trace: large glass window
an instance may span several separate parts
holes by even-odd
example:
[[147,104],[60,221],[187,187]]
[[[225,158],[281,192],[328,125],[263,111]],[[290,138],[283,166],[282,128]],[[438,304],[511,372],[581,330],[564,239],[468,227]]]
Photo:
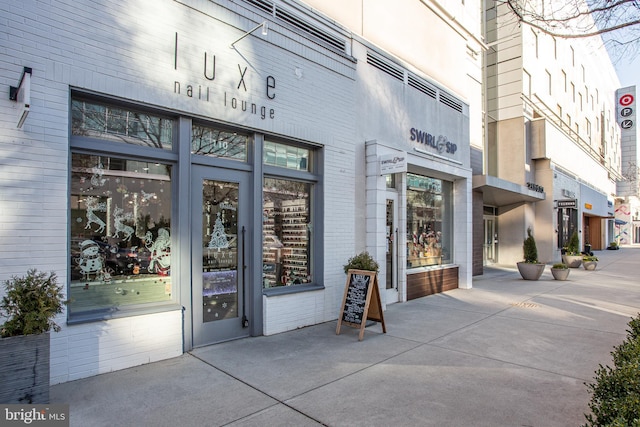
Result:
[[206,126],[193,124],[192,133],[191,150],[192,154],[196,154],[230,159],[243,161],[247,161],[247,156],[248,136],[234,132],[230,132]]
[[285,179],[265,178],[263,189],[263,284],[265,288],[311,283],[311,236],[310,197],[312,184]]
[[172,150],[173,132],[173,119],[149,114],[131,109],[102,104],[94,101],[75,98],[72,101],[72,135],[77,136],[83,136],[147,147],[161,148],[168,150]]
[[411,268],[452,263],[453,243],[453,228],[452,183],[447,181],[409,173],[407,177],[407,267]]
[[70,204],[70,246],[69,265],[70,269],[69,310],[71,315],[91,312],[112,311],[121,306],[167,301],[172,300],[171,256],[171,165],[105,156],[72,153]]

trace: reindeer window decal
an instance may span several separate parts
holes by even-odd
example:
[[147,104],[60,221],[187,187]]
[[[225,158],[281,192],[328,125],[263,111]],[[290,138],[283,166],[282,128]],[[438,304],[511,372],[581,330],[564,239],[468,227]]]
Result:
[[70,267],[71,275],[70,287],[71,311],[111,309],[115,306],[130,304],[138,304],[171,300],[173,292],[171,277],[171,166],[152,162],[73,153],[71,179]]

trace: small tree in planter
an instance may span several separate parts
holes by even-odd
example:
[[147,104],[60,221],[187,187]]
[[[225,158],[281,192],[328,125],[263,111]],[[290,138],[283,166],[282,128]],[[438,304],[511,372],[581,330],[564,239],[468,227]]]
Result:
[[65,304],[62,287],[58,286],[56,274],[52,272],[48,274],[32,269],[23,277],[14,276],[4,284],[6,292],[0,303],[0,314],[7,319],[0,329],[0,376],[7,379],[0,382],[0,403],[48,403],[49,393],[49,356],[50,340],[48,332],[52,330],[59,331],[60,327],[52,320],[61,313]]
[[524,241],[523,246],[524,261],[516,263],[523,280],[538,280],[544,271],[545,264],[539,263],[538,260],[537,246],[530,227],[527,230],[527,236]]
[[582,256],[579,249],[579,239],[577,231],[574,231],[571,236],[568,244],[566,254],[562,254],[563,263],[567,264],[569,268],[577,268],[581,266],[582,260]]

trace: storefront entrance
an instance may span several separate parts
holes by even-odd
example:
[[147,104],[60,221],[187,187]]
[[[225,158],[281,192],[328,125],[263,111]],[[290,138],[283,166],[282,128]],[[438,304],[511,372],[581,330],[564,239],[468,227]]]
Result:
[[246,287],[245,278],[250,277],[245,241],[248,235],[250,205],[249,190],[249,176],[242,172],[193,166],[192,171],[192,252],[191,257],[192,267],[193,345],[198,346],[249,336],[247,297],[249,291]]
[[492,215],[484,215],[484,232],[483,255],[483,265],[491,265],[495,263],[497,259],[496,254],[497,235],[496,228],[496,217]]
[[399,233],[397,223],[397,215],[398,197],[396,192],[388,192],[386,203],[386,239],[387,243],[386,252],[386,275],[385,279],[386,287],[385,304],[390,304],[398,302],[398,285],[397,281],[398,273],[398,245]]

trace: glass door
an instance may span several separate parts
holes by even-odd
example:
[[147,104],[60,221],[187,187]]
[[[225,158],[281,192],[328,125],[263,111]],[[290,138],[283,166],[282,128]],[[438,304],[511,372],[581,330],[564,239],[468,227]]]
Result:
[[386,209],[386,275],[385,279],[386,287],[385,304],[390,304],[398,302],[398,285],[397,281],[398,273],[398,265],[397,261],[398,253],[398,241],[397,212],[397,193],[387,192]]
[[496,263],[496,249],[497,237],[495,225],[495,220],[496,220],[494,216],[488,216],[484,215],[484,231],[483,254],[483,265],[490,265]]
[[194,347],[249,336],[249,316],[246,301],[247,292],[245,278],[250,276],[246,266],[245,247],[249,210],[248,179],[246,173],[193,166],[192,197],[192,290]]

